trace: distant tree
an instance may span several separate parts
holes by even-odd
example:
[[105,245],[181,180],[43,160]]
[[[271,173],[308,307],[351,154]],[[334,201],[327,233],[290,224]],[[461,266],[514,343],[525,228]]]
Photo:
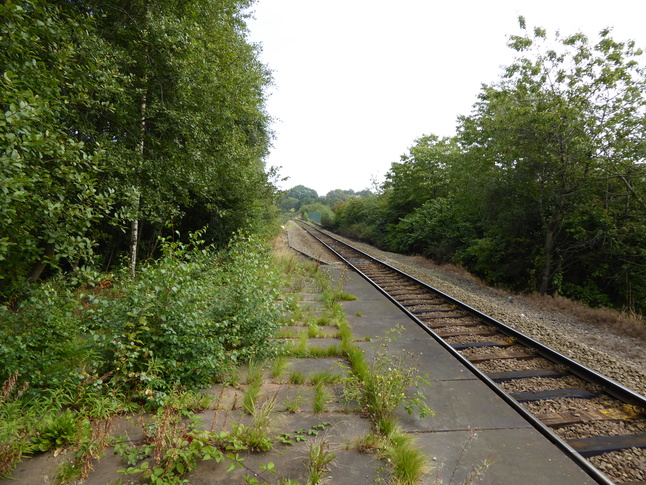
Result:
[[315,203],[302,205],[298,211],[301,217],[305,219],[311,219],[313,213],[319,214],[321,218],[329,219],[332,215],[332,211],[329,206],[319,202]]
[[311,203],[315,202],[319,197],[317,192],[313,189],[306,187],[302,185],[298,185],[288,190],[286,196],[291,197],[297,199],[303,203]]
[[356,197],[356,195],[353,190],[347,190],[335,189],[327,193],[325,197],[325,203],[330,207],[334,207],[340,203],[350,200]]
[[293,211],[298,211],[301,205],[301,201],[293,197],[285,197],[279,204],[279,209],[286,212]]
[[355,193],[356,196],[365,198],[374,196],[375,195],[372,191],[368,189],[365,189],[361,191]]
[[383,186],[384,191],[387,195],[390,209],[393,213],[394,221],[420,207],[427,201],[442,195],[446,195],[448,186],[447,173],[447,168],[457,152],[457,144],[453,138],[441,138],[435,135],[426,135],[416,140],[414,145],[410,148],[409,153],[401,156],[401,161],[392,164]]

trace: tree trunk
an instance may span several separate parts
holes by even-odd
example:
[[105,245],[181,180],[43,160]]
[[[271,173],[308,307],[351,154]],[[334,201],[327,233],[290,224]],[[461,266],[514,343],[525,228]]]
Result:
[[33,283],[37,281],[48,264],[48,260],[54,255],[54,250],[55,246],[54,243],[49,243],[46,247],[43,255],[41,259],[36,263],[32,269],[29,277],[29,281]]
[[539,289],[539,294],[544,296],[547,292],[552,272],[552,263],[554,252],[556,245],[556,237],[559,224],[559,220],[561,216],[564,202],[562,194],[556,203],[546,229],[544,249],[544,254],[543,269]]
[[[141,200],[141,188],[140,190],[139,182],[134,189],[136,193],[136,199],[134,205],[134,218],[131,222],[130,256],[130,268],[131,276],[134,280],[136,276],[136,270],[138,246],[140,232],[140,228],[138,216]],[[138,149],[141,159],[143,159],[144,151],[144,140],[146,125],[146,109],[147,97],[145,92],[142,99],[141,108],[140,131],[140,137]],[[139,176],[139,170],[137,173],[137,179]]]
[[130,272],[133,279],[136,277],[136,268],[138,247],[139,233],[139,219],[135,219],[131,221],[130,255]]
[[552,257],[553,257],[555,234],[555,225],[552,220],[547,229],[545,240],[543,269],[539,289],[539,295],[545,295],[548,288],[551,275]]

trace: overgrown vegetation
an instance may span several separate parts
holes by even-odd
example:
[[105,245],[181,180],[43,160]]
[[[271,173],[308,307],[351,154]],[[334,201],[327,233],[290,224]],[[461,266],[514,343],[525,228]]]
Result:
[[178,389],[197,390],[227,376],[238,365],[251,359],[265,359],[277,354],[277,344],[269,338],[276,333],[282,311],[279,299],[280,275],[272,266],[269,249],[253,237],[240,235],[227,250],[217,252],[194,240],[192,245],[169,241],[163,243],[163,257],[142,268],[136,280],[132,280],[127,272],[77,288],[66,286],[63,281],[52,281],[35,288],[15,309],[1,309],[0,350],[4,365],[0,371],[0,380],[5,383],[0,404],[2,442],[0,446],[2,473],[7,473],[22,454],[58,448],[82,441],[91,433],[92,413],[103,419],[108,414],[139,406],[152,410],[168,407],[168,400]]
[[275,215],[274,169],[265,169],[263,161],[270,143],[269,117],[264,108],[266,88],[271,81],[268,69],[258,61],[258,48],[247,39],[246,10],[252,2],[244,0],[178,2],[174,0],[135,2],[9,0],[0,5],[0,156],[2,195],[0,199],[0,304],[12,304],[24,297],[25,284],[48,277],[73,273],[84,267],[113,271],[126,261],[134,276],[138,260],[158,256],[158,238],[181,232],[183,237],[206,226],[205,239],[221,247],[241,228],[260,233]]

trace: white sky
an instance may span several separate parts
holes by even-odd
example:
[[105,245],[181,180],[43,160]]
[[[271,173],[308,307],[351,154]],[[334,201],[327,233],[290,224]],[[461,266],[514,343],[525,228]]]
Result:
[[263,45],[262,61],[272,70],[275,84],[267,103],[276,137],[267,165],[281,167],[280,176],[290,178],[278,186],[286,190],[299,184],[314,189],[322,196],[335,189],[363,190],[372,186],[371,180],[382,181],[392,162],[396,162],[423,134],[454,135],[457,116],[469,114],[482,84],[496,82],[503,66],[511,62],[514,52],[506,46],[509,35],[519,34],[517,15],[525,16],[528,28],[539,26],[548,28],[548,35],[558,29],[564,35],[581,31],[594,40],[601,29],[611,26],[616,41],[635,40],[638,46],[646,48],[646,0],[441,0],[258,0],[253,9],[255,19],[249,22],[252,40]]

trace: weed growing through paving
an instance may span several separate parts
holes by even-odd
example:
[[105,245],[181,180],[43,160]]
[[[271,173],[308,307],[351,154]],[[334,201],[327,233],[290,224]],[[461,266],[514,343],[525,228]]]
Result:
[[341,377],[342,377],[339,373],[335,373],[329,370],[324,370],[313,374],[309,376],[309,382],[314,385],[318,385],[320,383],[332,384],[341,381]]
[[344,396],[346,401],[356,400],[359,404],[370,416],[374,423],[378,423],[393,416],[396,408],[402,404],[410,415],[416,410],[421,418],[434,414],[429,408],[425,401],[425,396],[420,390],[411,395],[406,393],[411,387],[417,389],[422,385],[430,385],[425,377],[417,375],[415,369],[410,361],[412,355],[404,353],[395,355],[389,353],[389,344],[401,333],[402,327],[398,326],[388,332],[386,337],[380,339],[379,344],[373,347],[375,351],[372,364],[360,363],[361,359],[365,359],[361,351],[351,353],[352,365],[345,380]]
[[250,385],[246,390],[244,394],[243,401],[243,408],[246,413],[252,416],[255,410],[255,405],[257,401],[260,394],[261,385]]
[[330,398],[329,394],[323,382],[316,383],[313,405],[313,413],[320,413],[324,411],[327,405],[327,402]]
[[294,413],[298,411],[301,405],[305,398],[302,393],[299,393],[292,398],[288,398],[283,401],[283,403],[286,412]]
[[318,338],[321,334],[321,329],[319,325],[315,323],[310,323],[308,327],[308,337],[311,338]]
[[427,458],[416,445],[412,437],[402,432],[397,425],[388,436],[387,444],[383,448],[383,455],[391,462],[392,466],[391,472],[393,485],[405,485],[418,483],[422,476],[429,471]]
[[309,477],[308,485],[319,485],[329,471],[329,464],[335,459],[335,453],[330,450],[329,440],[321,439],[310,443],[309,447],[308,460],[306,463],[308,469]]
[[299,342],[297,348],[297,352],[303,354],[307,353],[308,333],[304,331],[300,333],[299,338]]
[[290,374],[289,383],[292,384],[297,385],[304,384],[306,380],[306,377],[304,373],[300,371],[294,371]]
[[276,381],[280,380],[280,379],[287,369],[289,365],[289,361],[285,355],[281,355],[273,359],[271,372],[272,378]]

